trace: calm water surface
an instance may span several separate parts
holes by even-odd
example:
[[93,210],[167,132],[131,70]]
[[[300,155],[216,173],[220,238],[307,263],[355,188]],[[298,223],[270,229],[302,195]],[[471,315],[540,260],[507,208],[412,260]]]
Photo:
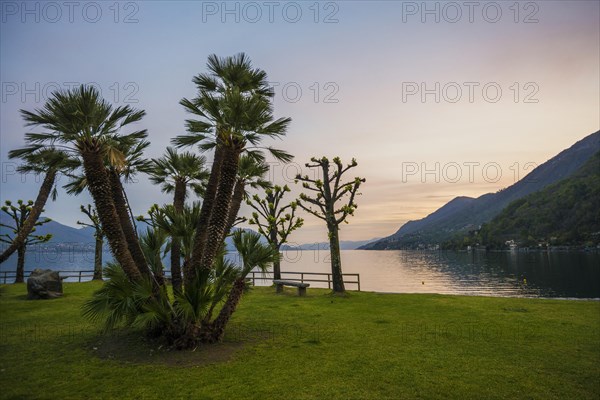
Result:
[[[427,293],[504,296],[586,298],[600,298],[600,253],[496,252],[370,251],[352,250],[342,252],[343,272],[360,274],[361,290],[368,291],[406,293]],[[93,252],[54,254],[37,254],[33,251],[27,259],[26,270],[37,268],[47,268],[59,270],[93,270]],[[330,272],[328,251],[285,251],[281,271],[314,272]],[[16,260],[12,258],[1,265],[0,271],[14,271]],[[311,282],[311,287],[327,287],[326,283]],[[261,280],[256,284],[271,285],[270,280]],[[349,284],[346,289],[355,289],[356,285]],[[105,254],[105,262],[111,259],[110,254]]]
[[[600,298],[600,255],[596,253],[500,252],[478,252],[370,251],[342,251],[343,272],[348,273],[360,273],[361,290],[383,292],[461,294],[495,296]],[[286,252],[282,271],[294,271],[329,272],[329,260],[326,252],[303,251],[305,252]],[[315,283],[310,286],[324,286],[321,284]],[[354,288],[348,284],[348,289]]]

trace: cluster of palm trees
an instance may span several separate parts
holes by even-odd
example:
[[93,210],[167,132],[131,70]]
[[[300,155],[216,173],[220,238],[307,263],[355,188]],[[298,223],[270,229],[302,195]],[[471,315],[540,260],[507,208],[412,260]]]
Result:
[[[116,260],[106,271],[109,279],[86,305],[84,313],[92,319],[102,318],[109,327],[121,322],[144,325],[152,332],[157,332],[178,348],[221,340],[227,322],[235,310],[245,287],[245,277],[253,267],[264,268],[279,257],[278,251],[260,241],[257,234],[235,230],[232,239],[242,258],[238,266],[226,260],[223,249],[225,239],[231,232],[248,188],[270,186],[264,177],[269,168],[265,166],[266,152],[280,161],[289,162],[293,157],[284,151],[261,145],[264,138],[276,138],[284,135],[292,119],[273,117],[273,94],[264,71],[253,67],[247,56],[240,54],[232,57],[220,58],[214,55],[208,58],[208,71],[193,78],[198,95],[179,102],[192,117],[186,121],[186,133],[172,139],[173,146],[196,148],[201,152],[212,151],[213,159],[209,169],[203,155],[169,147],[163,157],[149,160],[142,155],[149,144],[147,131],[133,129],[146,113],[128,106],[113,107],[91,86],[55,92],[41,109],[21,112],[26,124],[39,130],[25,134],[26,147],[9,152],[9,156],[23,160],[22,169],[46,174],[40,190],[20,233],[0,257],[0,262],[6,260],[25,239],[37,221],[48,198],[56,195],[57,174],[61,173],[71,178],[65,188],[70,195],[89,191],[104,235]],[[173,195],[173,204],[151,208],[147,232],[139,234],[123,185],[139,172],[148,173],[152,182]],[[169,250],[173,292],[169,293],[162,275],[162,259],[165,249]],[[203,202],[185,203],[191,192],[201,197]]]

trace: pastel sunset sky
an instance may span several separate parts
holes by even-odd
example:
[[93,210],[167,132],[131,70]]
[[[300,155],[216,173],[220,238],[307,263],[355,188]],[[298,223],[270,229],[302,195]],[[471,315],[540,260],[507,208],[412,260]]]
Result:
[[[292,179],[297,172],[307,173],[304,163],[312,156],[340,156],[343,160],[358,159],[355,174],[366,178],[355,216],[341,230],[341,240],[359,240],[390,235],[408,220],[424,217],[457,196],[477,196],[509,186],[549,158],[600,128],[600,1],[477,2],[403,2],[399,1],[195,2],[190,1],[90,2],[18,2],[1,2],[0,49],[2,93],[0,119],[0,159],[2,170],[0,201],[35,198],[39,184],[35,177],[14,174],[15,163],[7,158],[8,151],[23,144],[24,127],[18,110],[40,108],[53,90],[83,83],[95,83],[105,98],[117,105],[129,104],[148,113],[138,127],[148,128],[151,145],[147,157],[159,157],[173,136],[184,133],[185,113],[178,101],[196,94],[192,76],[204,71],[208,54],[223,56],[246,52],[255,66],[264,69],[275,87],[275,115],[294,119],[285,140],[271,143],[296,155],[293,165],[271,164],[271,178],[277,183],[290,185],[298,193]],[[62,192],[57,201],[47,204],[46,215],[72,227],[80,216],[79,205],[92,202],[88,194],[71,197]],[[141,176],[138,183],[126,186],[135,214],[144,213],[152,203],[169,203],[170,198]],[[327,240],[326,231],[320,220],[305,214],[306,226],[291,237],[296,244]]]

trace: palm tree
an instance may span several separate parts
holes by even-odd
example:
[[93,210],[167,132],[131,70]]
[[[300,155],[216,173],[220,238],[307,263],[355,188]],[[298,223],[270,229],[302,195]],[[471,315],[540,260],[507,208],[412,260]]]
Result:
[[82,164],[87,186],[93,198],[103,229],[115,258],[129,278],[134,281],[150,274],[148,267],[137,264],[129,248],[127,238],[124,232],[113,196],[113,192],[122,188],[115,188],[105,164],[107,159],[117,168],[125,168],[125,155],[119,146],[126,142],[131,143],[135,142],[147,132],[143,130],[124,136],[119,132],[132,123],[140,121],[145,114],[144,111],[132,109],[129,105],[115,108],[102,98],[94,87],[83,85],[76,89],[54,92],[43,108],[32,111],[20,110],[27,126],[36,126],[45,129],[44,133],[26,133],[26,141],[33,145],[56,146],[79,157]]
[[41,185],[37,196],[32,206],[27,218],[24,222],[19,232],[13,239],[13,240],[0,256],[0,263],[4,262],[16,251],[23,246],[29,235],[33,230],[44,208],[49,197],[56,198],[56,193],[55,185],[59,171],[74,168],[74,160],[70,159],[67,153],[58,150],[52,147],[44,147],[40,145],[32,145],[19,149],[9,151],[9,159],[20,158],[24,163],[18,167],[18,172],[25,173],[43,174],[44,178]]
[[[263,137],[282,137],[292,119],[288,118],[274,119],[271,104],[273,93],[266,79],[266,73],[262,70],[252,68],[249,58],[242,53],[237,56],[222,58],[213,55],[209,56],[208,65],[209,73],[197,75],[193,80],[198,89],[198,96],[192,100],[184,99],[180,102],[188,112],[199,117],[200,120],[187,120],[186,125],[189,134],[175,138],[174,142],[177,146],[198,144],[202,151],[214,149],[215,153],[210,177],[206,188],[201,215],[197,225],[192,261],[186,273],[186,281],[193,281],[197,268],[210,269],[226,232],[232,197],[237,178],[240,157],[243,152],[247,151],[256,156],[261,154],[258,146]],[[276,157],[285,161],[291,160],[291,156],[283,151],[267,148]]]
[[[144,130],[127,135],[115,136],[113,138],[115,148],[123,154],[124,161],[115,166],[107,156],[105,163],[113,190],[112,195],[118,216],[130,251],[138,268],[142,270],[147,268],[147,263],[140,245],[134,218],[122,182],[130,182],[138,172],[147,170],[151,162],[143,157],[144,150],[149,146],[150,142],[146,140],[147,134]],[[71,173],[67,175],[72,179],[64,187],[68,194],[78,195],[88,188],[86,175]]]
[[261,243],[259,234],[249,231],[238,230],[233,233],[233,243],[240,257],[241,263],[238,268],[237,275],[226,301],[211,326],[211,342],[221,341],[223,337],[225,328],[229,320],[235,311],[240,301],[244,291],[245,285],[245,278],[255,267],[266,273],[269,266],[279,258],[279,252],[269,245]]
[[269,165],[256,160],[255,158],[247,155],[242,155],[240,158],[238,176],[233,193],[232,201],[228,216],[226,232],[228,234],[235,224],[242,203],[248,196],[247,187],[267,189],[271,186],[271,182],[263,178],[269,170]]
[[149,267],[153,272],[154,276],[160,286],[164,285],[164,272],[163,274],[164,266],[162,261],[163,251],[164,247],[167,241],[167,236],[163,230],[152,228],[147,228],[146,232],[141,235],[140,240],[140,244],[145,257],[148,261]]
[[[236,266],[224,257],[220,257],[216,260],[214,269],[200,271],[195,285],[186,288],[185,292],[175,292],[173,302],[163,286],[156,296],[152,283],[147,278],[135,283],[130,281],[119,265],[112,263],[107,264],[105,273],[108,280],[82,307],[84,317],[94,322],[104,321],[103,330],[106,332],[122,324],[129,326],[145,327],[147,332],[162,337],[168,345],[179,349],[196,347],[199,343],[213,341],[209,330],[203,341],[200,327],[208,312],[222,303],[238,273]],[[153,240],[148,249],[156,248],[156,244]]]
[[143,131],[129,135],[122,136],[115,138],[117,149],[123,154],[125,159],[124,163],[112,164],[108,159],[108,164],[109,178],[113,189],[112,194],[115,206],[127,243],[130,252],[139,270],[147,270],[148,264],[145,256],[140,244],[138,235],[132,210],[124,188],[123,183],[133,181],[134,176],[140,171],[145,171],[151,163],[143,157],[144,150],[149,146],[150,142],[146,140],[147,132]]
[[[177,146],[198,145],[202,151],[214,150],[214,160],[199,213],[191,216],[174,212],[174,206],[167,206],[155,215],[153,223],[160,227],[159,216],[164,214],[167,227],[164,231],[171,236],[180,238],[184,255],[184,291],[175,291],[175,300],[171,301],[167,295],[165,287],[160,287],[156,296],[151,296],[148,287],[149,279],[130,279],[132,288],[137,294],[111,297],[108,283],[106,291],[89,304],[87,316],[100,315],[104,310],[116,317],[121,304],[133,306],[124,316],[162,330],[161,335],[171,338],[176,347],[190,347],[203,340],[212,341],[221,339],[226,325],[239,302],[247,273],[254,267],[265,268],[270,261],[278,256],[271,246],[263,245],[257,240],[244,242],[241,237],[237,239],[243,262],[234,281],[220,278],[223,267],[222,251],[224,239],[233,210],[232,203],[236,186],[240,181],[240,159],[244,153],[258,162],[264,161],[262,150],[266,150],[282,161],[291,161],[291,155],[276,149],[259,147],[263,138],[283,136],[290,122],[289,118],[274,119],[272,107],[272,90],[268,87],[264,71],[252,68],[247,56],[241,55],[221,59],[211,55],[208,63],[209,73],[199,75],[193,79],[198,87],[198,96],[192,100],[182,99],[181,104],[199,119],[186,121],[188,135],[178,137],[173,141]],[[109,160],[111,166],[118,165],[109,154],[116,140],[110,135],[99,144],[105,146],[104,161]],[[221,300],[223,294],[229,292],[229,296],[214,323],[210,322],[210,313]],[[99,163],[86,167],[87,158],[82,157],[88,185],[92,185],[91,176]],[[247,175],[242,180],[243,186],[254,183]],[[189,228],[194,225],[193,235],[189,235]],[[218,291],[212,282],[220,282]],[[109,316],[109,322],[118,320]],[[123,155],[122,151],[112,153]],[[85,143],[89,147],[87,137]]]
[[190,188],[195,194],[200,196],[204,193],[210,172],[206,168],[206,158],[189,152],[178,153],[177,150],[171,147],[167,147],[165,155],[158,159],[152,159],[148,168],[144,171],[150,174],[150,179],[153,183],[161,185],[161,190],[166,193],[175,195],[173,204],[178,210],[182,209]]
[[88,203],[87,208],[81,204],[80,208],[81,212],[87,216],[90,222],[83,222],[78,220],[76,224],[89,227],[94,228],[95,248],[94,267],[93,280],[102,280],[102,256],[104,237],[100,220],[95,209]]
[[[147,170],[150,175],[150,179],[153,183],[161,185],[162,192],[174,194],[173,205],[175,213],[181,214],[184,210],[185,200],[187,196],[188,189],[192,189],[196,194],[200,194],[204,193],[209,174],[208,170],[205,167],[206,161],[205,157],[196,155],[189,152],[179,153],[171,147],[167,147],[165,155],[158,159],[153,159],[151,164]],[[170,250],[170,256],[172,283],[174,290],[180,291],[182,286],[181,267],[181,242],[176,236],[172,236]]]
[[[171,244],[176,243],[180,245],[180,255],[183,259],[183,269],[185,270],[190,261],[192,252],[195,235],[194,234],[200,214],[201,208],[201,202],[195,201],[190,205],[185,204],[182,212],[177,212],[172,204],[161,207],[155,207],[151,217],[154,227],[163,231],[172,238]],[[178,287],[173,284],[174,290]],[[170,246],[168,250],[172,251]]]

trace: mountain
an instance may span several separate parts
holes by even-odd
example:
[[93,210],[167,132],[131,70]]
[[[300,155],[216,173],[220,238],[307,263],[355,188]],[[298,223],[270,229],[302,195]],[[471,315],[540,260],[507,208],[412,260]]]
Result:
[[[53,234],[52,239],[45,244],[50,247],[58,245],[62,246],[70,244],[89,244],[95,242],[94,235],[94,229],[90,227],[74,228],[55,221],[52,221],[43,225],[36,227],[35,235],[40,235]],[[14,221],[4,213],[0,213],[0,223],[14,226]],[[227,237],[226,241],[227,251],[235,251],[233,244],[232,237]],[[138,225],[138,232],[141,233],[145,232],[145,223],[140,223],[136,221]],[[0,234],[8,233],[14,236],[9,228],[0,227]],[[108,250],[108,245],[105,239],[105,250]],[[266,243],[265,239],[261,237],[261,242]],[[0,242],[0,247],[7,245]],[[249,228],[243,230],[252,231]],[[45,216],[40,217],[45,219]]]
[[458,234],[478,229],[481,224],[489,221],[501,212],[510,203],[562,180],[572,175],[580,168],[596,153],[600,150],[600,130],[586,137],[539,166],[524,178],[511,186],[496,193],[485,194],[475,199],[467,197],[460,197],[456,198],[428,216],[420,220],[407,222],[394,234],[378,241],[361,247],[360,249],[376,250],[387,249],[416,248],[446,241]]
[[515,240],[520,246],[537,246],[538,243],[543,242],[554,245],[586,245],[593,246],[600,243],[600,152],[598,152],[581,168],[570,177],[560,181],[541,190],[513,202],[491,221],[483,226],[477,238],[482,244],[494,247],[502,247],[507,240]]
[[[61,243],[94,243],[94,229],[89,227],[75,228],[67,226],[55,221],[53,221],[37,227],[34,234],[41,235],[52,234],[53,236],[49,243],[49,245]],[[14,226],[14,221],[4,213],[0,214],[0,222],[10,226]],[[14,236],[9,228],[0,227],[0,234],[8,233]],[[46,218],[43,215],[41,219]]]
[[[291,245],[287,244],[282,246],[282,250],[329,250],[329,242],[318,242],[316,243],[311,243],[299,245]],[[340,250],[354,250],[360,247],[378,240],[381,238],[374,238],[369,240],[355,241],[340,241]]]

